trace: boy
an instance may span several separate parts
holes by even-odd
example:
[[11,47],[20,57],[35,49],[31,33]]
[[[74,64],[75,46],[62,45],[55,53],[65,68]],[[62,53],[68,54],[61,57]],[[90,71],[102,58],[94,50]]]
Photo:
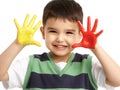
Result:
[[[32,55],[27,58],[24,60],[16,61],[10,69],[9,68],[12,62],[16,56],[25,46],[33,44],[34,45],[40,46],[39,42],[33,40],[33,36],[35,32],[38,28],[40,24],[40,22],[38,22],[33,28],[33,26],[36,16],[35,16],[31,19],[30,23],[28,23],[29,15],[27,15],[24,22],[23,27],[22,26],[21,28],[15,18],[15,23],[18,30],[17,37],[17,39],[1,54],[0,59],[0,80],[3,81],[7,81],[9,85],[9,87],[22,87],[23,89],[40,90],[93,90],[97,90],[97,85],[101,85],[101,86],[105,87],[105,84],[108,84],[112,86],[120,86],[120,69],[119,67],[114,61],[101,47],[98,43],[97,41],[97,37],[102,33],[102,30],[99,32],[95,34],[96,29],[98,21],[96,18],[95,23],[92,30],[91,31],[90,22],[90,17],[88,17],[88,22],[87,31],[85,31],[81,23],[82,23],[83,18],[83,14],[81,6],[76,2],[73,0],[53,0],[48,3],[44,9],[43,16],[43,25],[40,29],[42,33],[43,38],[45,41],[47,48],[51,51],[48,53],[46,52],[42,54],[38,54]],[[90,49],[96,56],[100,62],[101,66],[99,64],[95,63],[93,59],[88,55],[86,54],[84,55],[76,53],[72,53],[72,50],[77,47],[82,47]],[[76,43],[79,42],[81,43]]]

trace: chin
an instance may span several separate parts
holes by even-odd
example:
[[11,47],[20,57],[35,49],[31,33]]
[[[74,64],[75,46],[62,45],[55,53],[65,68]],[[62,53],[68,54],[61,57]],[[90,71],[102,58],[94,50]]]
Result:
[[54,52],[56,53],[51,53],[54,55],[60,57],[66,56],[71,54],[71,52],[67,53],[63,52]]

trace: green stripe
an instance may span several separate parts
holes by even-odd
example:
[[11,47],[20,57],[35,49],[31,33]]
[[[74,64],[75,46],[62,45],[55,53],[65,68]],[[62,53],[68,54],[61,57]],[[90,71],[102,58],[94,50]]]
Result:
[[33,64],[34,69],[33,67],[32,70],[33,71],[37,73],[46,74],[57,74],[56,70],[53,68],[53,64],[49,61],[51,60],[47,61],[40,61],[39,59],[35,58],[32,57],[31,60],[35,62],[30,63]]
[[[84,59],[83,62],[72,62],[68,70],[64,73],[67,74],[74,76],[81,74],[81,73],[88,73],[88,70],[90,70],[90,68],[85,68],[88,67],[90,65],[90,62],[88,62],[87,60]],[[90,60],[89,61],[90,61]]]

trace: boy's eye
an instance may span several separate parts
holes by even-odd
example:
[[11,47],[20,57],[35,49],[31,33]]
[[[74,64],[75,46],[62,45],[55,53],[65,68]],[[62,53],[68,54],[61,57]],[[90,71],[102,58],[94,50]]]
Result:
[[65,32],[68,34],[73,34],[73,32]]
[[51,33],[56,33],[56,31],[52,30],[48,31]]

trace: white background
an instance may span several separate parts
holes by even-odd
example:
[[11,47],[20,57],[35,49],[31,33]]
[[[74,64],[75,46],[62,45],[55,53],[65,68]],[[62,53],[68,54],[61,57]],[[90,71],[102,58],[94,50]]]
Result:
[[[120,23],[120,12],[119,7],[120,9],[119,0],[108,0],[110,1],[104,0],[75,0],[80,3],[83,8],[84,14],[84,26],[86,29],[87,16],[91,16],[92,24],[94,23],[94,19],[97,18],[99,19],[98,27],[97,31],[101,30],[102,28],[104,31],[104,32],[98,39],[101,46],[107,51],[109,55],[113,57],[118,64],[120,65],[120,43],[119,37],[120,39],[120,34],[117,32],[120,32],[120,27],[119,29]],[[16,37],[16,34],[17,30],[14,23],[14,18],[18,18],[17,19],[21,26],[23,23],[23,21],[27,13],[28,13],[32,16],[31,17],[35,14],[37,15],[37,21],[42,18],[42,15],[43,9],[45,5],[49,0],[1,0],[0,3],[0,53],[2,53],[12,42]],[[41,42],[42,43],[42,47],[32,46],[27,47],[21,51],[21,52],[15,59],[21,58],[30,54],[37,53],[42,53],[43,51],[47,51],[47,50],[42,39],[41,34],[38,29],[35,35],[35,38],[36,40]],[[92,54],[90,51],[82,48],[80,48],[75,50],[78,52],[83,53],[88,53]],[[2,87],[1,83],[0,86],[0,90],[4,90]],[[119,87],[115,89],[118,90],[120,90],[120,87]],[[103,90],[101,87],[100,90]],[[109,62],[108,63],[109,65]]]

